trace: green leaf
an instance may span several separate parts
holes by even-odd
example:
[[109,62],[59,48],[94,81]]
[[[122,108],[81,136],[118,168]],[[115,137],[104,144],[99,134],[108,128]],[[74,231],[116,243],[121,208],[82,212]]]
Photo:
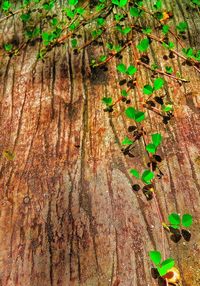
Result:
[[128,118],[135,119],[135,116],[136,112],[135,108],[131,107],[129,107],[125,110],[125,114]]
[[150,39],[146,38],[142,40],[141,40],[139,44],[138,43],[137,47],[140,52],[144,52],[148,49],[149,45],[149,40]]
[[188,214],[184,214],[182,217],[182,225],[185,227],[190,227],[191,226],[193,222],[193,218],[192,215]]
[[154,173],[149,170],[145,170],[142,175],[142,181],[147,184],[150,184],[152,179],[153,179],[155,175],[154,174]]
[[152,134],[151,138],[152,136],[152,141],[155,146],[158,147],[162,141],[162,135],[159,133],[154,133],[156,134]]
[[142,32],[145,34],[151,34],[152,30],[152,29],[148,27],[149,28],[142,29]]
[[154,154],[156,151],[156,146],[154,144],[150,143],[151,144],[146,145],[146,150],[150,153]]
[[169,42],[168,44],[164,42],[163,43],[162,45],[166,48],[169,49],[171,49],[175,46],[173,42]]
[[124,17],[124,15],[122,14],[115,14],[115,16],[114,16],[116,21],[119,21],[123,19]]
[[126,97],[127,95],[128,97],[128,94],[126,90],[124,89],[122,90],[121,91],[121,95]]
[[169,26],[168,25],[163,25],[162,28],[163,35],[164,33],[166,35],[169,31]]
[[70,0],[68,1],[69,5],[74,6],[77,4],[78,4],[78,0]]
[[145,113],[140,111],[136,111],[135,114],[135,120],[136,122],[140,122],[144,120],[145,118]]
[[2,9],[5,11],[8,11],[11,6],[11,3],[8,1],[4,1],[2,5]]
[[107,58],[107,56],[106,55],[102,55],[103,56],[100,56],[99,60],[101,61],[99,62],[104,62]]
[[57,18],[53,18],[51,21],[51,25],[54,26],[56,26],[58,23],[58,19]]
[[176,27],[176,29],[180,32],[185,32],[185,31],[188,27],[188,26],[187,22],[180,22]]
[[130,14],[132,17],[136,17],[140,16],[141,12],[141,10],[136,7],[131,7],[130,10]]
[[140,177],[140,176],[139,172],[135,169],[131,169],[130,172],[133,176],[139,179]]
[[127,70],[126,73],[129,75],[133,75],[135,72],[136,74],[137,68],[131,65],[130,65]]
[[97,24],[101,26],[105,23],[105,19],[103,18],[98,18],[97,20]]
[[84,14],[86,10],[84,9],[85,8],[79,7],[76,9],[77,13],[77,14],[82,15]]
[[112,98],[110,97],[104,97],[103,99],[102,97],[102,102],[108,106],[111,106],[112,104]]
[[155,9],[161,9],[162,5],[162,1],[161,0],[157,0],[155,4],[153,5]]
[[117,65],[117,70],[122,73],[126,73],[126,66],[125,65],[121,63],[122,64]]
[[25,13],[20,16],[20,17],[23,22],[25,22],[29,21],[30,17],[31,17],[30,14],[31,13]]
[[166,112],[173,110],[173,105],[172,104],[168,104],[166,105],[162,105],[162,110]]
[[129,145],[133,143],[133,141],[127,137],[125,137],[122,142],[121,144],[124,145]]
[[168,218],[168,219],[170,223],[173,228],[179,228],[181,221],[180,217],[177,213],[173,213],[169,215]]
[[169,66],[167,66],[165,67],[166,73],[171,74],[173,73],[173,68]]
[[165,82],[163,78],[156,78],[154,82],[154,90],[160,90],[158,89],[162,88],[163,84],[164,86],[164,82]]
[[127,4],[128,0],[120,0],[119,3],[119,7],[123,7]]
[[123,35],[127,34],[131,31],[131,27],[125,27],[125,28],[121,30],[121,31]]
[[149,254],[151,261],[156,265],[160,264],[161,260],[161,253],[158,251],[150,251]]
[[71,39],[71,43],[73,49],[74,48],[77,46],[77,39],[73,38],[75,39]]
[[12,50],[13,46],[12,44],[4,44],[4,47],[5,51],[10,52]]
[[161,263],[161,267],[157,267],[158,273],[159,271],[160,276],[164,276],[174,265],[175,264],[174,259],[170,258],[165,260]]
[[153,92],[153,87],[149,85],[145,85],[143,88],[143,93],[147,95],[151,95]]

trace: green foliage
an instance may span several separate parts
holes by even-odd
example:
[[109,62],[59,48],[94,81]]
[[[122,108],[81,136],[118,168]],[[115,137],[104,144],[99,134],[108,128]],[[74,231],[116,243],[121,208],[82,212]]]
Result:
[[111,97],[104,97],[103,99],[102,97],[102,102],[108,106],[111,106],[113,101]]
[[180,22],[176,27],[176,28],[180,33],[185,32],[188,28],[188,24],[185,22]]
[[120,72],[131,76],[136,73],[137,69],[137,68],[132,65],[131,64],[128,68],[122,63],[117,65],[117,70]]
[[140,176],[139,172],[135,169],[131,169],[130,172],[133,176],[139,179],[140,177]]
[[126,6],[126,5],[128,2],[128,0],[112,0],[112,3],[118,6],[118,7],[122,7]]
[[11,5],[10,1],[4,1],[2,5],[3,12],[4,11],[8,11],[11,7]]
[[137,48],[140,52],[144,52],[147,51],[147,50],[149,46],[149,40],[150,39],[146,38],[142,40],[141,40],[139,44],[138,43]]
[[124,145],[129,145],[133,143],[133,141],[126,136],[123,140],[121,144]]
[[153,92],[158,90],[162,88],[165,82],[163,78],[158,77],[158,79],[157,77],[154,81],[153,87],[150,85],[145,85],[143,88],[143,93],[147,95],[151,95]]
[[164,35],[168,34],[170,27],[169,29],[169,25],[163,25],[162,27],[162,31]]
[[154,174],[154,173],[149,170],[145,170],[142,175],[142,181],[147,184],[150,184],[152,179],[153,179],[155,175]]
[[4,48],[6,52],[10,52],[12,50],[13,46],[14,45],[7,43],[9,44],[4,44]]
[[172,228],[177,229],[181,227],[181,225],[184,227],[189,227],[191,226],[193,222],[193,218],[192,215],[188,214],[184,214],[181,219],[180,215],[176,213],[173,213],[169,215],[168,218],[170,225]]
[[125,114],[128,118],[133,119],[137,122],[140,122],[144,120],[145,118],[145,113],[135,109],[136,108],[130,107],[129,107],[125,110]]
[[174,259],[170,258],[167,259],[161,262],[162,258],[161,253],[158,251],[150,251],[149,254],[151,260],[155,265],[157,267],[158,273],[159,271],[160,276],[164,276],[174,265],[175,264]]

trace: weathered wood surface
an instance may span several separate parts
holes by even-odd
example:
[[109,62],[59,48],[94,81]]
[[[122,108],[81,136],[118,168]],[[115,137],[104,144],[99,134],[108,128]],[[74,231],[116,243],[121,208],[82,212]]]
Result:
[[[117,60],[108,65],[110,71],[90,73],[89,61],[94,54],[99,55],[103,52],[103,48],[89,47],[78,56],[74,56],[67,45],[54,50],[44,63],[39,62],[34,66],[38,46],[28,47],[15,59],[4,58],[1,62],[0,87],[1,100],[0,119],[0,151],[9,150],[14,151],[15,159],[10,161],[0,156],[0,286],[77,286],[111,286],[118,278],[122,286],[137,286],[156,285],[150,274],[151,264],[148,257],[148,251],[155,249],[162,251],[161,228],[154,201],[147,202],[141,193],[136,194],[131,191],[131,184],[135,181],[129,176],[128,169],[136,166],[142,171],[145,167],[144,147],[142,141],[136,144],[134,152],[136,158],[128,159],[122,154],[118,143],[126,134],[127,120],[122,113],[124,106],[119,104],[112,116],[103,112],[102,97],[106,95],[119,96],[118,76],[116,72]],[[184,76],[189,76],[191,81],[180,88],[176,83],[177,94],[173,92],[172,87],[167,86],[165,91],[175,104],[175,117],[166,128],[158,117],[151,114],[148,127],[149,132],[161,131],[165,139],[159,151],[164,160],[160,166],[165,175],[162,180],[156,182],[156,192],[164,219],[170,212],[191,213],[194,217],[194,224],[191,229],[192,237],[190,242],[181,241],[176,245],[165,235],[165,256],[174,256],[183,278],[183,285],[190,286],[200,285],[200,245],[199,178],[200,170],[199,77],[192,67],[178,66],[176,58],[166,63],[172,63],[175,69],[181,68]],[[197,14],[188,13],[188,21],[191,25],[190,36],[191,46],[199,47]],[[172,10],[177,11],[174,23],[179,22],[183,17],[180,1],[167,1],[168,6],[175,5]],[[12,37],[14,22],[9,21],[1,27],[3,39]],[[155,44],[151,51],[156,60],[160,61],[164,51]],[[123,55],[124,62],[132,62],[132,46]],[[150,73],[141,73],[141,82],[147,83]],[[136,96],[132,92],[132,105]]]

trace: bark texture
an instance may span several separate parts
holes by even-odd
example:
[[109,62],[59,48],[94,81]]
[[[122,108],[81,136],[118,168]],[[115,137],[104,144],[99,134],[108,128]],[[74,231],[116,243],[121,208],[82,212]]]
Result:
[[[119,95],[119,76],[116,72],[116,64],[120,61],[113,59],[108,66],[108,73],[99,69],[90,70],[89,63],[93,56],[100,56],[105,48],[90,46],[78,55],[73,55],[69,43],[52,51],[44,63],[35,61],[40,44],[23,48],[19,57],[2,59],[0,73],[0,153],[0,286],[117,286],[138,286],[157,285],[150,272],[151,266],[147,252],[154,249],[162,251],[161,228],[154,200],[148,202],[142,193],[133,193],[131,186],[136,180],[130,177],[128,169],[135,167],[142,171],[145,167],[147,161],[142,140],[135,145],[133,158],[124,157],[119,144],[126,134],[128,122],[123,113],[125,104],[119,104],[111,116],[103,111],[102,97],[107,95],[117,99]],[[199,221],[200,185],[200,118],[199,75],[190,67],[181,65],[181,61],[176,58],[168,60],[167,64],[182,72],[184,77],[189,77],[191,82],[180,86],[170,80],[165,88],[168,98],[174,102],[175,116],[168,125],[164,126],[161,119],[149,112],[150,119],[147,124],[149,134],[156,131],[161,132],[165,140],[158,151],[164,159],[160,167],[165,176],[156,182],[156,190],[160,209],[165,220],[170,212],[191,213],[195,219],[191,229],[192,237],[189,243],[181,240],[177,245],[165,234],[164,245],[166,256],[174,257],[181,272],[184,286],[200,286],[200,225]],[[198,13],[185,10],[185,1],[166,1],[166,7],[174,12],[173,25],[185,19],[190,25],[188,46],[200,48]],[[9,19],[6,23],[1,24],[1,42],[20,34],[14,20]],[[153,43],[151,50],[151,59],[160,62],[165,52],[159,44]],[[123,54],[123,61],[128,64],[133,62],[131,45]],[[147,70],[140,73],[141,83],[148,84],[151,73]],[[9,161],[1,154],[5,150],[11,150],[15,155],[14,160]],[[137,94],[133,91],[131,96],[132,104],[136,102]],[[88,36],[83,32],[83,37],[80,41],[84,42]],[[117,35],[107,34],[108,39]],[[150,5],[155,1],[147,1]]]

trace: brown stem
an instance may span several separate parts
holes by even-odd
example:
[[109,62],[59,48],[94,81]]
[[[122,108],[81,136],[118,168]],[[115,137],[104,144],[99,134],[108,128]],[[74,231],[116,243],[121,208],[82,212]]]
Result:
[[[171,74],[169,74],[161,70],[157,69],[155,71],[156,72],[163,75],[168,77],[171,78],[172,78],[178,81],[186,82],[190,82],[190,81],[185,79],[179,78]],[[138,60],[139,63],[148,69],[152,71],[154,71],[154,70],[153,68],[140,60]]]

